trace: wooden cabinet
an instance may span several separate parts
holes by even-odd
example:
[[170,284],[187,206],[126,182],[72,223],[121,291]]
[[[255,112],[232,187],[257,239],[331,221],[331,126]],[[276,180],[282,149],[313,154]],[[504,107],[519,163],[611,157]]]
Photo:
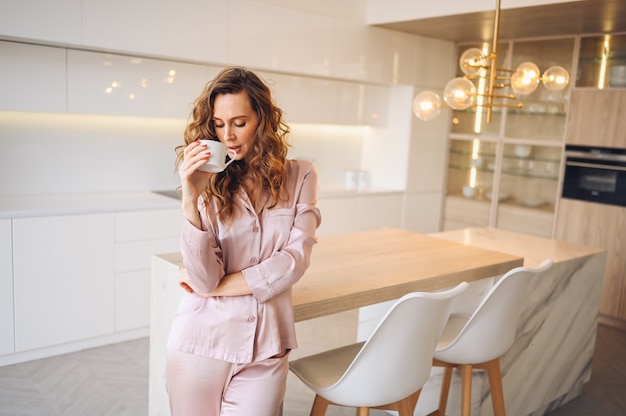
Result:
[[0,222],[0,356],[14,352],[14,325],[13,302],[13,266],[12,254],[11,219],[2,219]]
[[570,106],[566,140],[566,144],[626,148],[626,117],[623,112],[626,107],[626,89],[601,90],[597,89],[578,89],[573,91]]
[[150,320],[150,269],[152,255],[179,251],[179,239],[182,220],[180,209],[125,212],[115,214],[115,331],[117,332],[142,328],[148,328]]
[[556,238],[563,241],[600,247],[607,249],[607,262],[605,271],[600,312],[604,317],[610,320],[621,320],[620,325],[626,328],[626,257],[624,253],[624,237],[626,233],[626,208],[567,199],[561,199],[557,224]]
[[[583,36],[580,40],[580,49],[576,87],[572,93],[569,108],[565,143],[573,145],[626,148],[626,118],[624,114],[626,103],[626,35]],[[555,238],[570,242],[605,247],[608,251],[600,311],[603,322],[626,328],[626,239],[626,208],[583,201],[560,199]]]
[[13,219],[15,351],[20,352],[111,334],[114,330],[114,214],[91,214],[81,215],[27,218]]

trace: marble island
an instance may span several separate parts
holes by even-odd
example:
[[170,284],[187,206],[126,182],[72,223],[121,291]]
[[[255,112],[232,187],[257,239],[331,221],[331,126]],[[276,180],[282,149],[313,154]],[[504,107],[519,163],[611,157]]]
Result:
[[[606,257],[606,251],[601,248],[578,245],[493,228],[471,228],[432,234],[430,236],[473,246],[524,257],[524,266],[535,267],[544,259],[551,258],[555,263],[553,267],[538,284],[531,294],[523,310],[518,323],[516,340],[513,346],[501,359],[504,392],[507,415],[542,415],[572,399],[581,393],[582,386],[590,379]],[[478,371],[474,376],[472,406],[472,415],[493,415],[487,375]],[[459,414],[460,392],[460,378],[456,378],[456,390],[450,391],[449,414]],[[415,414],[425,414],[436,408],[436,403],[430,404],[423,393]],[[429,383],[434,395],[438,398],[439,376],[434,376]]]

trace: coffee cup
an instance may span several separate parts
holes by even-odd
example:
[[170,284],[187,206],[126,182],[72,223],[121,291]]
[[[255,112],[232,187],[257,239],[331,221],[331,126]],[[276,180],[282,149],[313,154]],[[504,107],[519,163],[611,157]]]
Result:
[[[237,154],[234,150],[230,150],[221,142],[214,140],[200,140],[200,143],[207,146],[206,152],[211,154],[208,161],[197,169],[202,170],[200,171],[216,173],[222,171],[236,159]],[[230,160],[226,161],[227,155],[230,156]]]

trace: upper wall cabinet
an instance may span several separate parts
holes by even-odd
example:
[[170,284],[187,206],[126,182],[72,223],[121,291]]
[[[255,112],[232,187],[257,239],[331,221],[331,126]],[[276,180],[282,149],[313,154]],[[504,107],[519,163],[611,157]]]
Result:
[[271,87],[277,103],[285,112],[285,117],[288,122],[307,123],[317,123],[347,125],[366,125],[380,127],[386,126],[389,101],[389,87],[344,81],[270,73],[258,73]]
[[0,96],[0,110],[55,112],[66,112],[66,49],[60,48],[39,46],[20,43],[0,41],[0,88],[2,92]]
[[233,1],[161,0],[140,1],[116,0],[78,1],[81,5],[83,22],[81,43],[86,47],[127,52],[133,54],[169,57],[176,59],[210,62],[227,62],[229,29],[229,20],[237,18],[230,14]]
[[217,73],[217,68],[201,65],[101,53],[68,50],[68,112],[77,113],[106,114],[187,118],[193,102],[200,93],[205,83]]
[[[65,44],[80,44],[82,35],[82,28],[81,8],[84,3],[91,3],[80,0],[29,0],[27,1],[3,1],[0,14],[0,34],[8,37],[15,38],[33,39]],[[110,4],[108,1],[103,4]],[[110,20],[107,24],[111,25]]]
[[580,49],[578,69],[576,80],[576,87],[593,87],[601,89],[606,88],[626,88],[626,34],[612,35],[582,37],[580,41]]
[[626,117],[624,117],[624,108],[626,108],[626,90],[576,89],[572,95],[568,123],[566,143],[574,145],[598,146],[626,148]]

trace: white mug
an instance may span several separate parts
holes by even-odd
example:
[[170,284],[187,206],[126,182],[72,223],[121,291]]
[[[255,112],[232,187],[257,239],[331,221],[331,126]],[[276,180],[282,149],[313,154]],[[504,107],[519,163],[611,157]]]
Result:
[[[206,152],[210,152],[210,157],[206,163],[198,168],[200,171],[216,173],[222,171],[235,160],[237,154],[234,150],[230,150],[221,142],[214,140],[200,140],[200,143],[207,146]],[[227,153],[231,158],[227,163],[226,160]]]

